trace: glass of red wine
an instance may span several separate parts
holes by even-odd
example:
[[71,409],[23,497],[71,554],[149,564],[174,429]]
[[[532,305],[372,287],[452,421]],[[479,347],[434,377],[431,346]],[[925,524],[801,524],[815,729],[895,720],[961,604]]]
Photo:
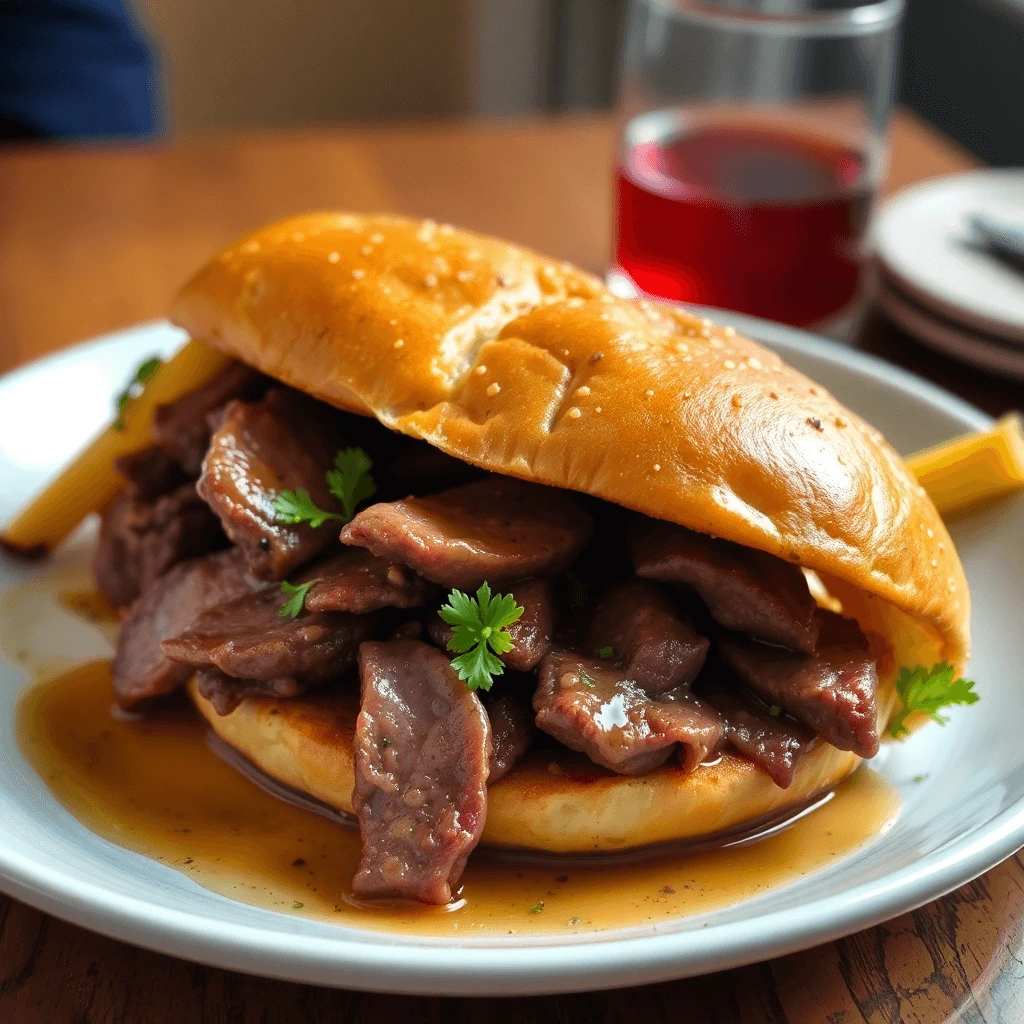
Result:
[[617,232],[612,287],[625,294],[643,294],[731,310],[840,335],[848,331],[863,301],[865,286],[865,232],[886,156],[885,134],[892,103],[897,34],[905,0],[633,0],[628,11],[617,107],[621,134],[617,183]]

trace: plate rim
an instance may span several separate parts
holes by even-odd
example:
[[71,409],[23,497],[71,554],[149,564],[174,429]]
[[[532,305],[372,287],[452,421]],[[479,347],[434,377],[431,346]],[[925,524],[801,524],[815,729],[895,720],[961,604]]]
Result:
[[[88,929],[156,951],[200,963],[292,981],[384,992],[439,995],[520,995],[595,990],[651,983],[735,967],[827,942],[912,910],[970,881],[1024,846],[1024,797],[982,825],[972,829],[916,863],[876,879],[808,903],[800,909],[758,913],[756,931],[747,920],[640,936],[588,937],[588,942],[539,941],[529,945],[460,946],[454,942],[400,941],[381,933],[340,930],[338,936],[308,936],[253,923],[227,922],[163,906],[143,898],[112,892],[98,882],[73,878],[7,848],[0,825],[0,887],[23,902]],[[704,314],[765,342],[835,362],[889,387],[896,385],[944,407],[969,429],[985,429],[993,419],[945,389],[871,355],[793,328],[726,311],[703,309]],[[63,360],[87,357],[90,348],[168,328],[167,321],[157,320],[85,341],[37,360],[0,377],[0,385]],[[453,971],[451,953],[455,948],[468,951]]]

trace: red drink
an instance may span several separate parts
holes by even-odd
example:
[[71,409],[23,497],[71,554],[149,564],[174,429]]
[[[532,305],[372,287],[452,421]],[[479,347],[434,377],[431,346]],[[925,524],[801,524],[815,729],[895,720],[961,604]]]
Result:
[[[665,298],[722,307],[800,326],[814,325],[843,310],[855,296],[861,266],[859,250],[871,197],[863,155],[835,143],[773,127],[706,125],[682,128],[677,114],[644,114],[643,135],[627,127],[626,138],[637,138],[618,173],[618,264],[640,291]],[[660,136],[650,131],[661,123],[667,128]]]

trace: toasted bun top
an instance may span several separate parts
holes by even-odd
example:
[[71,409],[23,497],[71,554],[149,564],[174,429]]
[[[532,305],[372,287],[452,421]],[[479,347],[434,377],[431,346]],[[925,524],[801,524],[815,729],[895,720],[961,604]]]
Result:
[[672,306],[618,299],[592,276],[513,245],[426,221],[343,214],[312,214],[283,221],[246,237],[212,260],[186,285],[173,307],[172,318],[192,334],[284,382],[341,408],[377,417],[382,423],[488,470],[579,491],[786,558],[890,602],[934,638],[935,654],[962,666],[969,646],[969,593],[959,557],[933,504],[900,458],[879,433],[767,349]]

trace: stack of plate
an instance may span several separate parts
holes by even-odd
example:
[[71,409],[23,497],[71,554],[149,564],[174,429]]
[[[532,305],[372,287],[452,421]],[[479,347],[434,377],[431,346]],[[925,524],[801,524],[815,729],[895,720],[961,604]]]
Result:
[[879,264],[879,303],[891,318],[919,340],[961,360],[1007,376],[1024,379],[1024,262],[1006,261],[985,248],[971,224],[976,216],[1024,232],[1024,170],[984,170],[926,182],[901,192],[883,205],[876,220],[874,242]]

